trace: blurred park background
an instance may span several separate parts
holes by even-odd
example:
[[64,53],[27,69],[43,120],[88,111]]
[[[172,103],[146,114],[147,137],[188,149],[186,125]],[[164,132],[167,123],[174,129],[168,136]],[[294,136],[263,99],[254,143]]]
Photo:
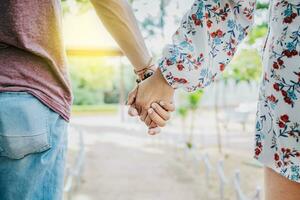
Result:
[[[101,23],[88,0],[62,0],[64,15],[64,35],[74,96],[73,115],[70,128],[68,165],[66,171],[65,199],[86,200],[173,200],[262,199],[263,185],[262,166],[253,159],[253,151],[256,104],[262,68],[260,51],[267,33],[268,1],[258,1],[255,25],[251,33],[240,47],[239,51],[220,79],[204,90],[189,94],[182,91],[177,91],[175,99],[177,110],[173,115],[172,119],[159,136],[148,136],[146,127],[136,119],[132,119],[127,116],[127,109],[124,105],[127,94],[135,86],[135,77],[132,67]],[[155,58],[159,57],[165,44],[169,43],[184,13],[191,7],[193,0],[130,0],[148,47]]]

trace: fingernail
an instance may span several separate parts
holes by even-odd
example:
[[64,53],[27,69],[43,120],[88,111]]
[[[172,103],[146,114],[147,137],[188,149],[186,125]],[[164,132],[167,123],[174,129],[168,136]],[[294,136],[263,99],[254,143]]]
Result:
[[133,115],[137,116],[138,114],[137,110],[135,109],[132,110]]
[[151,114],[153,113],[153,109],[151,107],[149,110],[148,108],[148,113]]
[[164,106],[165,104],[162,100],[160,103],[161,106]]
[[150,131],[149,129],[148,134],[153,135],[155,134],[155,131],[151,130]]
[[161,129],[158,127],[154,129],[157,134],[161,132]]
[[154,108],[156,108],[157,104],[156,106],[156,103],[153,103],[151,106]]

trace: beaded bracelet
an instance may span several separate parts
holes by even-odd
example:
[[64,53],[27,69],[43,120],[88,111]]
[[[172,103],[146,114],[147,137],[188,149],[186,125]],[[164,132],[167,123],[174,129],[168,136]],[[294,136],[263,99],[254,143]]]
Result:
[[145,68],[144,68],[140,70],[134,70],[135,74],[139,76],[138,80],[137,78],[136,81],[138,83],[139,83],[144,80],[148,78],[153,75],[155,71],[152,69],[151,68],[155,65],[153,64],[152,63],[153,58],[151,56],[151,58]]

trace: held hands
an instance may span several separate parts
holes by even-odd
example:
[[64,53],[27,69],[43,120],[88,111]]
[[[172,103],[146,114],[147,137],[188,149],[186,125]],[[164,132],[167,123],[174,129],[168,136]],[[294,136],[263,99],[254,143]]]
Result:
[[130,104],[129,115],[134,116],[139,115],[141,120],[149,127],[149,134],[153,135],[159,132],[159,127],[163,127],[170,118],[170,112],[174,111],[175,107],[172,103],[174,94],[174,89],[170,86],[168,84],[165,80],[160,71],[161,70],[156,70],[154,74],[150,77],[142,82],[129,94],[128,101],[128,106]]

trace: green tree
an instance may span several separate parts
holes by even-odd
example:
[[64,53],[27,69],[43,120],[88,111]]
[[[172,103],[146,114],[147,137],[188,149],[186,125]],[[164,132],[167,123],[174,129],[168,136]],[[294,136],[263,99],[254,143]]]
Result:
[[223,75],[224,80],[232,79],[236,80],[237,83],[244,81],[251,82],[249,81],[254,80],[258,81],[261,76],[262,70],[262,63],[261,58],[257,50],[255,49],[243,49],[236,55],[229,65],[229,66],[226,70]]
[[247,38],[247,42],[250,46],[251,45],[255,44],[258,39],[262,39],[263,38],[267,35],[268,29],[268,27],[266,23],[264,23],[260,25],[254,27],[250,33]]
[[74,105],[88,105],[99,104],[103,103],[104,95],[103,97],[104,92],[113,90],[116,77],[116,69],[105,62],[105,59],[97,58],[98,59],[84,58],[69,58],[70,68],[70,75],[72,82],[72,87],[74,95]]

